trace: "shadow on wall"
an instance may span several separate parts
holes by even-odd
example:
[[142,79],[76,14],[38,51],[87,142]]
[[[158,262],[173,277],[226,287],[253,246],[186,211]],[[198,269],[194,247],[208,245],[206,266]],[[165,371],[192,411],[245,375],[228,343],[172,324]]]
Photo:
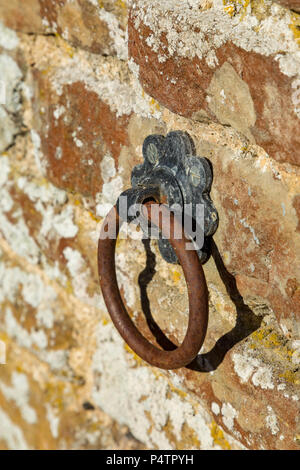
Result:
[[[248,336],[260,327],[262,319],[256,316],[244,301],[237,288],[235,279],[233,275],[229,273],[225,266],[217,246],[212,238],[211,240],[211,254],[215,262],[218,271],[230,298],[235,305],[237,314],[236,324],[233,329],[220,338],[212,349],[208,352],[204,354],[200,354],[186,367],[191,370],[199,372],[210,372],[217,369],[223,360],[227,352],[236,344]],[[158,344],[165,350],[173,350],[178,347],[166,337],[157,324],[154,319],[151,312],[149,299],[147,293],[147,287],[155,275],[156,258],[150,247],[150,240],[145,239],[143,242],[146,253],[146,268],[140,273],[138,282],[140,288],[142,309],[149,327]]]

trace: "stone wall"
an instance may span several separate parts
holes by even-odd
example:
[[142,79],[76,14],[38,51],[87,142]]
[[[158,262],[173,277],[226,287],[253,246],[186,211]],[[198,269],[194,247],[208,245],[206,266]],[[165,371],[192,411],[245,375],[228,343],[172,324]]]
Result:
[[[0,449],[106,449],[299,449],[300,276],[299,271],[300,239],[299,143],[300,91],[300,5],[298,0],[144,0],[0,0],[0,79],[2,99],[0,110],[0,359],[7,364],[0,365]],[[129,187],[132,168],[142,160],[142,142],[147,135],[182,129],[193,137],[198,155],[210,158],[214,171],[212,195],[220,217],[210,260],[204,266],[210,297],[210,314],[207,337],[194,367],[165,372],[147,365],[122,341],[111,322],[102,299],[97,276],[97,240],[106,205],[114,204],[121,191]],[[181,268],[163,261],[153,240],[149,246],[133,239],[120,239],[117,245],[118,282],[128,309],[144,335],[150,335],[141,309],[149,304],[155,320],[171,339],[183,340],[188,316],[186,288]]]

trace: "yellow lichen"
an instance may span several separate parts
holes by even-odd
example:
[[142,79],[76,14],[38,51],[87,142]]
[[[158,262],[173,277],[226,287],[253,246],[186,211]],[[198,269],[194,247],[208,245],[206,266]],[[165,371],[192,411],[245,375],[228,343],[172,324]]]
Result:
[[230,4],[231,5],[228,5],[224,6],[224,11],[231,17],[233,17],[235,14],[236,13],[235,6]]
[[[252,0],[250,1],[251,7],[251,13],[260,21],[264,19],[268,16],[269,16],[269,6],[265,4],[264,0]],[[253,29],[255,30],[259,30],[259,27],[257,27]]]
[[61,411],[64,409],[64,394],[66,389],[65,385],[61,382],[59,383],[55,383],[55,384],[51,382],[51,383],[46,384],[45,393],[45,401],[48,402],[52,406],[56,408]]
[[173,273],[173,280],[175,284],[179,281],[180,281],[181,277],[180,271],[179,273],[177,270],[174,270]]
[[259,346],[263,346],[263,348],[270,349],[280,357],[280,359],[285,360],[290,362],[293,355],[295,351],[290,347],[285,337],[281,336],[270,328],[262,327],[252,333],[250,337],[252,341],[249,346],[251,349],[255,349]]
[[123,9],[127,9],[127,6],[125,1],[123,0],[116,0],[116,6],[121,8]]
[[[251,10],[251,14],[255,16],[259,22],[260,21],[266,18],[270,15],[269,10],[270,6],[266,4],[264,0],[223,0],[224,10],[227,14],[231,17],[238,15],[240,16],[240,22],[244,19],[250,6]],[[259,26],[257,26],[252,29],[258,32]]]
[[74,49],[59,33],[55,33],[56,39],[58,40],[59,44],[59,46],[61,46],[69,56],[71,58],[75,57],[74,56]]
[[119,237],[118,236],[116,243],[116,249],[122,248],[126,242],[127,241],[123,239]]
[[187,393],[180,389],[176,387],[169,381],[168,380],[168,384],[170,388],[171,392],[175,393],[181,397],[183,399],[187,398]]
[[170,419],[168,419],[164,427],[163,426],[163,431],[172,446],[178,450],[196,449],[200,449],[201,444],[195,432],[188,424],[184,422],[181,429],[181,435],[178,439],[175,434],[173,425]]
[[250,0],[223,0],[224,10],[231,18],[237,14],[241,14],[240,20],[243,20],[246,14],[248,6],[249,6],[250,2]]
[[72,282],[68,279],[66,282],[65,291],[66,289],[67,294],[73,294],[73,289]]
[[109,324],[110,322],[108,318],[104,317],[103,316],[102,321],[103,326],[105,326]]
[[278,335],[270,329],[262,328],[261,328],[257,330],[251,335],[251,338],[257,341],[264,342],[264,346],[267,347],[280,346],[281,342]]
[[0,331],[0,370],[2,364],[7,362],[7,354],[8,356],[7,346],[8,338],[6,334]]
[[132,356],[136,363],[136,366],[141,365],[145,365],[144,361],[129,347],[125,342],[124,346],[125,350]]
[[213,439],[215,445],[217,445],[223,449],[224,450],[230,450],[231,448],[229,442],[225,439],[224,434],[222,430],[217,424],[215,421],[213,421],[210,426],[211,430],[211,435]]
[[93,213],[89,211],[88,213],[91,219],[97,222],[97,223],[101,221],[101,219],[93,214]]
[[300,15],[295,13],[292,13],[291,16],[291,22],[289,26],[289,27],[292,31],[295,39],[298,45],[300,45]]
[[[154,115],[155,111],[159,111],[160,110],[160,106],[158,102],[153,98],[151,98],[149,102],[150,106],[150,111],[152,115],[153,113]],[[143,98],[145,94],[143,90],[142,93]]]
[[300,383],[299,374],[298,376],[296,372],[289,370],[283,373],[278,376],[283,378],[288,382],[297,385],[299,385]]
[[182,427],[181,434],[181,440],[180,440],[178,449],[180,450],[191,449],[200,449],[201,445],[201,443],[198,438],[194,430],[186,423],[184,423]]
[[150,435],[152,431],[155,426],[155,423],[150,412],[148,410],[144,410],[144,413],[147,418],[149,422],[149,428],[147,430],[147,434]]
[[8,340],[8,336],[2,331],[0,331],[0,340],[4,342],[6,342]]

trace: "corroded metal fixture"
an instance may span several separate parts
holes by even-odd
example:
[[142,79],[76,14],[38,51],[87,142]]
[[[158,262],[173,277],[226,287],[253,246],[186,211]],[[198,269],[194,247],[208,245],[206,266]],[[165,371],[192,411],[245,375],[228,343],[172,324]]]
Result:
[[106,305],[113,322],[120,334],[133,351],[151,365],[164,369],[174,369],[186,366],[194,360],[204,341],[208,322],[208,292],[202,264],[208,257],[208,251],[202,248],[186,249],[193,239],[191,233],[186,231],[181,212],[181,217],[169,208],[176,204],[184,210],[187,204],[190,209],[190,216],[197,226],[196,214],[196,204],[204,205],[203,220],[204,238],[213,235],[217,227],[218,215],[209,196],[212,179],[211,167],[207,159],[195,157],[192,139],[185,133],[178,131],[169,133],[166,137],[154,135],[146,137],[143,148],[144,163],[134,168],[132,175],[132,188],[121,194],[128,199],[128,208],[138,204],[141,209],[139,214],[146,223],[141,226],[148,236],[149,223],[159,228],[159,246],[162,256],[169,262],[181,264],[187,284],[189,301],[189,320],[186,335],[181,345],[172,350],[163,350],[155,346],[146,339],[136,327],[127,312],[118,288],[115,265],[115,254],[116,240],[123,221],[135,222],[138,215],[127,212],[120,217],[120,198],[115,206],[110,211],[103,223],[98,246],[98,265],[100,284]]
[[[124,192],[120,196],[126,196],[128,201],[128,207],[140,203],[147,198],[155,197],[154,199],[171,207],[179,207],[180,216],[186,217],[190,216],[194,223],[196,229],[198,218],[197,209],[202,208],[204,217],[200,217],[204,225],[199,229],[203,231],[203,246],[197,250],[199,258],[202,263],[208,260],[210,238],[215,232],[218,226],[218,214],[210,197],[210,193],[213,177],[211,163],[205,158],[196,156],[195,148],[192,138],[184,131],[172,131],[165,136],[159,135],[149,135],[145,140],[143,146],[143,163],[133,168],[131,178],[132,188]],[[162,256],[168,263],[178,263],[177,258],[168,240],[161,236],[158,241],[159,248]],[[127,214],[127,223],[135,220]]]
[[[106,218],[102,227],[108,238],[99,237],[98,265],[101,288],[105,302],[113,322],[120,334],[133,351],[151,365],[164,369],[173,369],[185,366],[193,360],[202,346],[206,333],[208,318],[208,292],[203,269],[196,251],[185,251],[185,243],[190,241],[185,235],[181,225],[166,206],[161,206],[162,217],[151,221],[164,232],[164,222],[171,220],[171,232],[182,230],[182,239],[170,238],[171,244],[183,269],[187,284],[189,299],[189,320],[187,332],[183,344],[173,351],[164,351],[151,344],[137,329],[127,312],[120,294],[116,278],[115,261],[115,251],[116,239],[109,236],[109,228],[113,227],[119,233],[121,222],[115,206]],[[152,203],[145,203],[147,209]]]

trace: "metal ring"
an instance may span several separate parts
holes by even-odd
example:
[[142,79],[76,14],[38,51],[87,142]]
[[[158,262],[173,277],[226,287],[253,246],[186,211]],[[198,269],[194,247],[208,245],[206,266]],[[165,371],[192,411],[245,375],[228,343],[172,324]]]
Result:
[[[191,243],[190,239],[185,236],[183,227],[166,205],[159,205],[160,211],[151,211],[152,203],[147,202],[143,207],[144,215],[161,230],[164,236],[168,236],[171,244],[175,251],[184,273],[188,290],[189,306],[189,319],[186,335],[182,343],[178,348],[171,351],[166,351],[158,348],[148,341],[136,327],[127,312],[120,294],[117,282],[115,264],[115,252],[116,240],[122,223],[115,205],[106,217],[102,226],[98,247],[98,268],[100,284],[107,309],[115,326],[124,340],[135,353],[151,365],[164,369],[174,369],[186,366],[194,360],[204,341],[206,333],[208,320],[208,291],[203,269],[196,250],[186,250],[186,243]],[[165,234],[164,222],[168,222],[170,229],[170,234]],[[176,233],[176,239],[172,234]],[[177,236],[181,233],[180,239]]]

